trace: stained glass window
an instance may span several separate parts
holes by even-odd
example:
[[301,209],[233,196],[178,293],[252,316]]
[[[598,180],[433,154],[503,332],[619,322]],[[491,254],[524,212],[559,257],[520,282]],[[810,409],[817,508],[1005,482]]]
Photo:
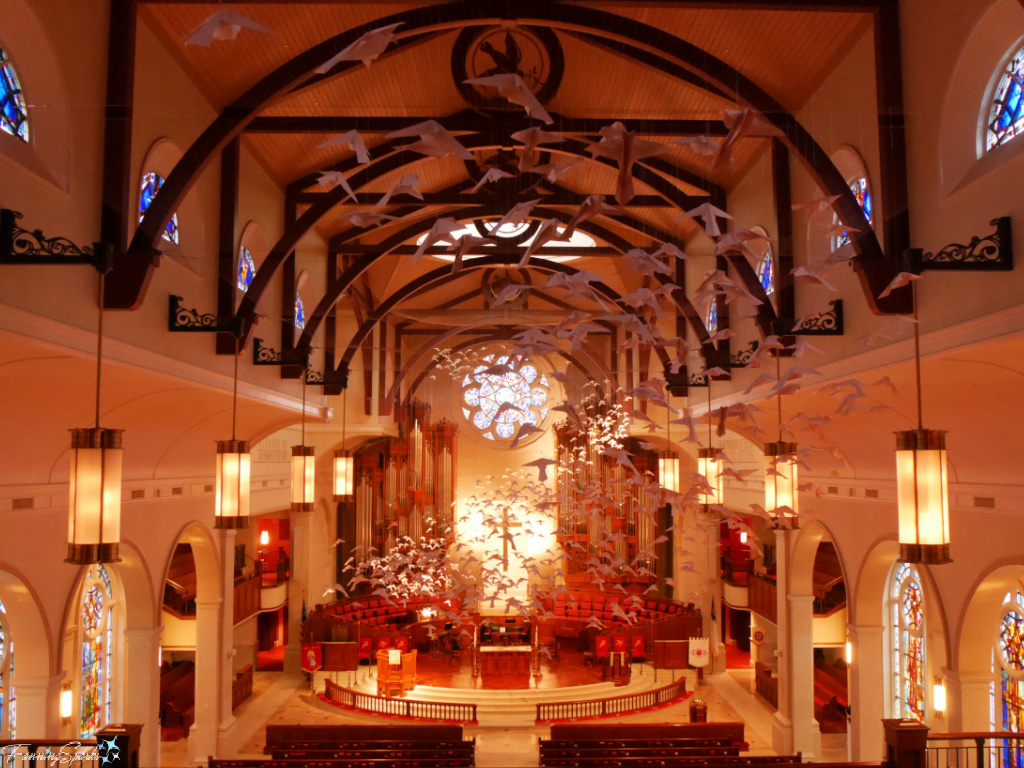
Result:
[[0,48],[0,130],[27,142],[29,138],[29,126],[27,116],[26,106],[19,81],[12,64],[2,48]]
[[547,407],[549,386],[546,376],[523,357],[491,354],[483,358],[472,374],[467,374],[462,382],[464,415],[482,434],[485,439],[499,441],[512,440],[520,424],[528,424],[539,428],[549,412]]
[[916,569],[908,563],[900,563],[894,572],[890,592],[892,646],[893,718],[911,718],[924,723],[925,700],[924,695],[925,655],[924,610],[923,591]]
[[1022,98],[1022,82],[1024,82],[1024,47],[1010,60],[997,85],[989,115],[986,150],[990,150],[1009,141],[1024,131],[1024,98]]
[[82,643],[80,690],[80,734],[83,739],[91,736],[97,729],[111,720],[112,687],[113,633],[115,618],[115,608],[110,574],[102,564],[91,566],[87,573],[82,594],[80,619]]
[[17,718],[16,695],[14,684],[14,646],[5,620],[6,610],[0,601],[0,738],[12,739],[16,738],[16,722]]
[[247,247],[243,246],[239,250],[237,280],[237,286],[240,291],[246,292],[254,279],[256,268],[251,253]]
[[[1001,667],[1001,710],[1003,731],[1024,732],[1024,594],[1018,589],[1006,597],[999,629],[999,646]],[[1002,765],[1018,767],[1024,766],[1024,747],[1018,741],[1004,741]]]
[[[153,172],[147,172],[142,179],[139,206],[139,221],[141,222],[145,213],[164,184],[164,178]],[[177,214],[173,213],[162,234],[163,239],[176,244],[179,242],[179,235]]]
[[775,280],[773,256],[769,248],[761,258],[757,266],[757,275],[761,286],[767,295],[772,294],[775,290]]
[[[869,224],[873,224],[873,200],[868,185],[867,178],[860,177],[849,181],[849,187]],[[835,248],[838,248],[852,241],[848,232],[844,230],[836,237]]]
[[294,314],[295,316],[295,327],[300,330],[304,329],[306,321],[304,306],[300,296],[297,292],[296,297]]
[[710,335],[716,333],[718,329],[718,304],[717,299],[713,298],[709,302],[705,317],[705,325]]

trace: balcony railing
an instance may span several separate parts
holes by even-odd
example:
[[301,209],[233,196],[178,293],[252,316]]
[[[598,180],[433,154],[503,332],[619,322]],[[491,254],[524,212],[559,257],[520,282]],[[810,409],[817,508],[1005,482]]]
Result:
[[1024,733],[1010,732],[961,732],[929,734],[927,738],[926,759],[926,768],[1014,768],[1024,765]]

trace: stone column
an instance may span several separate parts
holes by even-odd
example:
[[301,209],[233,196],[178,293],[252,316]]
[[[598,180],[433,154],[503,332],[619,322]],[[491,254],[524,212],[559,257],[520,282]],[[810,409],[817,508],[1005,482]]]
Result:
[[220,529],[219,534],[221,581],[224,597],[222,601],[218,627],[219,645],[218,697],[219,701],[218,712],[217,757],[226,757],[235,755],[237,751],[233,726],[235,722],[232,711],[234,640],[234,549],[237,533],[235,529]]
[[194,705],[194,720],[188,736],[188,756],[194,765],[205,764],[208,757],[217,755],[220,702],[220,683],[221,664],[220,644],[221,598],[196,600],[195,696]]
[[[995,685],[997,693],[997,712],[995,730],[1002,730],[1001,717],[998,713],[998,700],[1001,679],[999,673],[960,673],[947,669],[942,669],[947,691],[947,708],[948,728],[943,729],[952,732],[985,732],[993,729],[989,719],[991,686]],[[930,684],[926,687],[930,695]]]
[[21,677],[16,674],[14,679],[17,701],[17,736],[19,740],[38,739],[61,739],[60,705],[59,701],[61,684],[66,674],[62,672],[51,677],[31,678]]
[[140,765],[158,766],[160,748],[159,699],[160,684],[159,651],[162,627],[124,630],[125,659],[123,680],[125,693],[122,722],[141,725]]
[[297,675],[301,673],[301,648],[302,606],[308,595],[309,545],[310,512],[292,511],[290,514],[291,560],[291,574],[288,586],[288,644],[285,652],[284,667],[286,674]]
[[848,738],[849,760],[856,762],[878,762],[884,759],[883,749],[884,735],[882,724],[886,688],[884,627],[875,625],[847,625],[852,646],[852,660],[848,672],[849,696],[851,715]]
[[791,705],[794,751],[802,752],[805,760],[812,760],[821,754],[821,736],[819,726],[814,716],[813,610],[814,595],[789,595],[789,622],[788,633],[789,641],[786,653],[789,657],[788,669],[790,674],[789,687]]
[[774,717],[772,747],[777,754],[794,754],[794,748],[792,690],[792,657],[790,651],[790,642],[791,628],[789,620],[789,604],[787,597],[789,590],[790,532],[782,529],[776,530],[776,553],[777,619],[778,641],[776,653],[777,661],[778,708]]

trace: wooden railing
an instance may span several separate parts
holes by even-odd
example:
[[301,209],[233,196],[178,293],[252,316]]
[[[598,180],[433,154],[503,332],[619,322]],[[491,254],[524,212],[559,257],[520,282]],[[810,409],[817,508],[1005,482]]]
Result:
[[960,732],[928,734],[927,738],[926,757],[927,768],[1002,768],[1006,766],[1019,766],[1024,764],[1024,733],[1014,732]]
[[329,680],[325,680],[325,697],[333,703],[350,710],[401,718],[450,723],[477,724],[477,704],[449,702],[430,702],[399,698],[387,698],[350,690],[336,684]]
[[686,682],[684,677],[663,688],[633,694],[588,701],[558,702],[536,704],[536,723],[547,723],[569,721],[580,719],[623,715],[661,707],[683,698],[686,694]]
[[251,575],[235,581],[234,586],[233,621],[234,625],[259,612],[260,606],[261,577],[258,572]]

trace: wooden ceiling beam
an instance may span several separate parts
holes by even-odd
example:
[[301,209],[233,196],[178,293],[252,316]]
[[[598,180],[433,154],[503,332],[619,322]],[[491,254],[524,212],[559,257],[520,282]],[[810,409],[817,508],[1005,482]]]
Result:
[[[768,10],[773,11],[863,13],[870,12],[891,0],[673,0],[672,5],[688,9],[729,10]],[[338,0],[242,0],[237,6],[270,4],[285,6],[326,5],[335,4]],[[139,5],[208,5],[210,0],[137,0]],[[630,6],[653,6],[665,4],[664,0],[616,0],[616,4]],[[554,4],[564,0],[549,0]]]
[[[488,195],[478,193],[474,194],[460,190],[447,192],[422,192],[423,200],[401,200],[401,205],[414,208],[455,205],[472,208],[474,205],[492,207],[493,199]],[[619,208],[682,208],[686,210],[709,201],[707,196],[680,195],[673,201],[669,201],[660,195],[637,195],[625,205],[618,205]],[[578,207],[586,201],[589,195],[571,191],[566,189],[562,189],[551,195],[541,195],[541,204],[548,206],[559,206]],[[353,202],[347,198],[339,203],[336,207],[357,206],[362,209],[369,205],[375,205],[385,197],[386,193],[370,192],[357,192],[358,202]],[[302,192],[295,198],[298,204],[314,205],[330,192]]]

